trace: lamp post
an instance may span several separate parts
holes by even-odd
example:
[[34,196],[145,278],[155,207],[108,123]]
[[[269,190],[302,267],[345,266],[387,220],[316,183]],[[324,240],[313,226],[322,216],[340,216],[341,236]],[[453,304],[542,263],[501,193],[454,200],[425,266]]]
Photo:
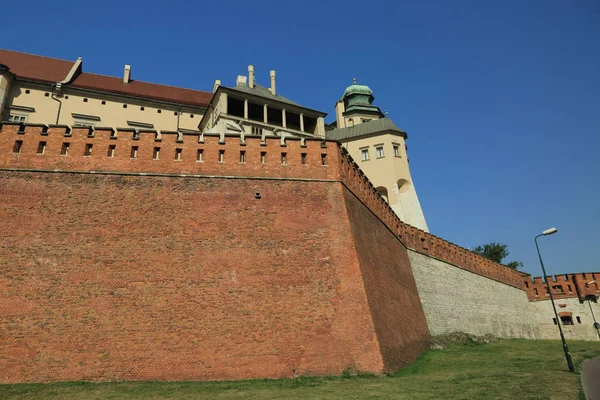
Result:
[[553,234],[557,232],[557,229],[553,227],[544,231],[534,239],[539,258],[547,288],[550,297],[556,320],[559,330],[565,356],[568,364],[569,372],[574,372],[575,371],[569,351],[567,344],[564,337],[563,331],[561,325],[561,321],[558,316],[552,293],[542,259],[537,240],[539,237]]
[[[591,304],[591,297],[586,295],[586,300],[588,300],[588,304],[594,321],[594,327],[597,331],[600,340],[600,324],[596,321],[595,317]],[[591,282],[586,282],[586,287],[587,287],[591,284],[595,283],[595,281],[589,281]],[[597,299],[597,297],[594,298]],[[596,301],[598,300],[593,300]]]

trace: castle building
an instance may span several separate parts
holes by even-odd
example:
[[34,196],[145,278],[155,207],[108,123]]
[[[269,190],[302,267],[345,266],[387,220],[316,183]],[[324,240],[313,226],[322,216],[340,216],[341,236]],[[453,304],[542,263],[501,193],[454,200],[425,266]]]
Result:
[[295,103],[277,93],[274,71],[268,88],[256,84],[253,67],[230,88],[216,82],[211,93],[132,81],[127,67],[123,79],[82,73],[82,61],[71,62],[2,51],[0,149],[0,228],[0,280],[5,284],[0,292],[0,371],[0,383],[88,380],[215,380],[291,377],[306,375],[338,375],[346,371],[386,374],[409,364],[428,348],[430,336],[459,331],[477,335],[492,334],[503,338],[558,339],[554,324],[563,324],[568,337],[594,340],[591,321],[597,313],[598,273],[556,277],[551,282],[561,313],[555,322],[541,282],[428,233],[410,176],[403,132],[373,104],[373,94],[369,87],[353,84],[336,104],[336,122],[326,130],[323,113]]
[[223,140],[226,135],[240,136],[243,141],[246,136],[260,136],[263,143],[267,137],[276,137],[285,142],[286,137],[327,139],[339,141],[376,186],[379,194],[387,201],[401,220],[427,232],[428,229],[409,170],[405,132],[400,129],[373,104],[374,97],[370,88],[355,83],[347,88],[335,107],[336,120],[326,128],[324,119],[327,114],[298,104],[278,93],[276,87],[276,71],[269,71],[270,84],[268,88],[257,84],[253,65],[248,67],[248,76],[238,76],[234,86],[228,87],[215,80],[212,93],[133,80],[131,65],[125,65],[123,78],[99,75],[83,71],[83,61],[80,57],[74,62],[0,49],[0,121],[119,129],[152,130],[159,134],[176,134],[180,139],[184,135],[217,135]]
[[131,66],[125,64],[123,77],[112,77],[90,73],[83,71],[83,61],[80,57],[75,61],[62,60],[0,49],[0,121],[53,124],[60,125],[164,130],[171,131],[197,131],[197,127],[206,110],[212,93],[133,80]]
[[327,138],[339,141],[343,145],[376,187],[378,192],[388,203],[401,220],[413,226],[428,232],[427,224],[419,202],[415,187],[410,174],[406,143],[407,133],[400,129],[373,104],[374,96],[369,86],[357,85],[354,79],[354,84],[348,87],[343,94],[342,98],[336,103],[336,120],[333,125],[334,129],[327,131]]

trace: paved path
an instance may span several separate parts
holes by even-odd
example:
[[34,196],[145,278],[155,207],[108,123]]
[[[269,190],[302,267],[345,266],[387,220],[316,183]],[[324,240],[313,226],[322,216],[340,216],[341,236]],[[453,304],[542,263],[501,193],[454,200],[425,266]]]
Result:
[[590,359],[584,361],[581,366],[581,375],[582,383],[587,400],[600,400],[600,357],[596,358]]

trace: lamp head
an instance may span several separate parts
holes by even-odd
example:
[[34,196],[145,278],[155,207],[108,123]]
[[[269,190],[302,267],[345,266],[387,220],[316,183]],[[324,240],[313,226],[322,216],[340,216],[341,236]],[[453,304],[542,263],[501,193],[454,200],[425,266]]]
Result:
[[554,227],[552,227],[542,232],[542,235],[546,236],[547,235],[551,235],[557,232],[557,229]]

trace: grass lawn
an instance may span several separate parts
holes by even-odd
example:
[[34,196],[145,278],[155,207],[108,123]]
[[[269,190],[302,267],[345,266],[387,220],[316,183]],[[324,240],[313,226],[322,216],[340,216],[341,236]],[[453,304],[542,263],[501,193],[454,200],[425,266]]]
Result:
[[[416,362],[393,375],[384,377],[364,376],[216,382],[140,382],[84,383],[79,382],[40,384],[0,385],[0,399],[272,399],[518,399],[584,399],[580,386],[579,373],[569,373],[560,341],[503,340],[487,345],[452,345],[446,349],[429,351],[420,357]],[[569,341],[569,346],[577,370],[583,359],[600,356],[600,342]]]

